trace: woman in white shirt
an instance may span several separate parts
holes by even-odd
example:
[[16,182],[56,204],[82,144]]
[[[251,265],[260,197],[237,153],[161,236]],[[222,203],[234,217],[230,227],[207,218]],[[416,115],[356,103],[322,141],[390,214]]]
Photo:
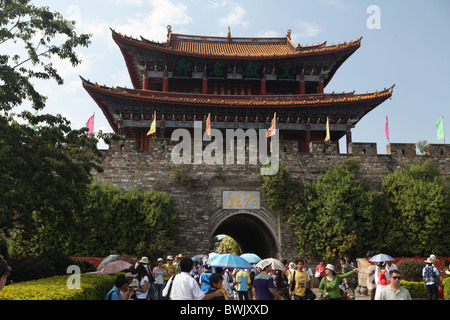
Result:
[[148,296],[149,280],[148,273],[146,269],[143,265],[138,265],[137,269],[136,267],[137,278],[139,285],[136,289],[136,298],[139,300],[146,300]]

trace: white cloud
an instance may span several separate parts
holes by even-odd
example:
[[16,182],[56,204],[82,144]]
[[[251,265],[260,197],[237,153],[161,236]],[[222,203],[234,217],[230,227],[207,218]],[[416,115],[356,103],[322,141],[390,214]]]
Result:
[[247,22],[243,21],[243,18],[246,13],[246,11],[241,7],[237,5],[233,9],[228,15],[224,17],[219,20],[219,23],[224,26],[234,26],[241,25],[245,27]]
[[150,13],[137,15],[132,19],[127,19],[126,23],[117,26],[115,30],[123,34],[135,37],[142,36],[150,40],[159,41],[165,41],[167,38],[167,25],[172,25],[172,26],[189,24],[193,22],[193,20],[187,13],[187,6],[181,3],[174,4],[169,0],[151,0],[150,2],[151,8]]
[[275,31],[271,30],[263,32],[258,35],[260,37],[268,37],[266,38],[275,37],[280,37],[279,33]]
[[142,6],[144,2],[144,0],[115,0],[115,3],[121,5],[129,5]]
[[294,27],[296,28],[292,30],[292,41],[294,44],[298,42],[302,42],[305,38],[313,38],[317,36],[322,30],[321,30],[320,26],[317,25],[309,22],[304,21],[299,23]]

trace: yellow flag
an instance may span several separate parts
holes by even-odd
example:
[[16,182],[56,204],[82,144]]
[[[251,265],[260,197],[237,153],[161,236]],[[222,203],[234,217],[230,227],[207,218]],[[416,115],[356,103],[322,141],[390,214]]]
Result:
[[329,119],[327,116],[326,127],[326,136],[324,141],[330,141],[330,134],[329,123]]
[[151,135],[155,133],[156,133],[156,112],[155,110],[154,117],[154,118],[149,131],[148,131],[147,135]]

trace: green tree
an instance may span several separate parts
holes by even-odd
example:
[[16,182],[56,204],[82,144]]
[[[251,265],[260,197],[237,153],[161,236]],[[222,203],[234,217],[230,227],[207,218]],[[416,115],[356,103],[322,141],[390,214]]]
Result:
[[86,196],[86,187],[92,180],[91,170],[101,171],[100,162],[101,154],[97,147],[98,139],[86,134],[86,129],[72,130],[67,120],[60,116],[44,115],[34,117],[30,112],[23,112],[23,119],[39,125],[35,131],[28,124],[20,124],[11,117],[0,117],[0,181],[0,230],[7,235],[15,228],[22,228],[24,237],[32,237],[38,228],[38,223],[52,223],[63,229],[72,221],[74,212],[82,212]]
[[90,35],[84,34],[78,35],[74,29],[74,23],[66,20],[59,13],[50,11],[49,7],[37,7],[28,0],[0,0],[0,180],[0,231],[8,236],[14,229],[20,230],[21,236],[25,239],[33,239],[45,223],[54,225],[62,231],[74,221],[74,214],[82,211],[86,195],[86,186],[92,181],[91,170],[101,170],[99,164],[101,155],[97,148],[98,140],[93,136],[86,135],[86,129],[72,130],[69,121],[59,115],[42,114],[35,116],[27,110],[16,116],[11,111],[26,101],[30,101],[35,111],[44,108],[46,98],[36,90],[33,81],[54,79],[60,85],[63,80],[51,63],[54,57],[70,61],[74,67],[81,62],[74,48],[81,46],[88,47]]
[[233,238],[229,236],[225,236],[222,240],[219,246],[218,253],[221,254],[230,254],[241,255],[241,252],[239,247],[237,243]]
[[410,165],[385,177],[382,182],[382,196],[387,201],[388,217],[387,228],[385,234],[385,244],[398,255],[418,255],[427,256],[431,253],[438,255],[447,255],[450,251],[450,246],[445,239],[450,232],[450,187],[448,179],[443,176],[430,159],[422,163]]
[[74,49],[79,46],[87,47],[90,43],[90,34],[77,34],[74,28],[74,22],[65,20],[60,13],[50,11],[49,7],[38,7],[32,4],[30,0],[0,0],[0,108],[4,111],[8,111],[21,104],[25,100],[31,101],[34,110],[44,109],[46,97],[35,90],[33,79],[54,79],[58,84],[62,84],[63,80],[54,67],[51,59],[55,57],[69,60],[73,66],[78,65],[81,61]]
[[323,257],[330,260],[343,255],[357,256],[367,251],[367,245],[376,243],[380,236],[379,224],[377,220],[382,218],[375,213],[381,211],[382,202],[376,191],[372,190],[359,176],[359,160],[350,158],[339,165],[326,171],[316,180],[312,182],[304,182],[304,190],[300,200],[292,207],[289,221],[293,224],[297,237],[296,246],[300,255],[310,254]]

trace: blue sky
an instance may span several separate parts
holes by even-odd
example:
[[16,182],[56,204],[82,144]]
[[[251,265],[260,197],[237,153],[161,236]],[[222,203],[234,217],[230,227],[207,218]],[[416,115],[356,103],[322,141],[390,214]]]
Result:
[[[112,39],[110,28],[127,35],[158,41],[166,41],[167,25],[171,25],[173,33],[219,36],[225,36],[230,25],[232,37],[285,36],[288,29],[292,29],[292,37],[295,44],[335,43],[353,40],[363,36],[361,47],[343,64],[324,91],[365,93],[380,90],[395,84],[393,97],[365,116],[352,131],[353,142],[376,142],[379,154],[386,153],[385,118],[389,117],[390,141],[394,143],[414,143],[420,140],[426,140],[430,143],[444,143],[437,140],[435,122],[443,115],[447,135],[446,142],[450,143],[450,104],[448,100],[450,89],[450,0],[419,1],[415,0],[319,0],[313,1],[291,0],[181,0],[107,0],[35,1],[35,5],[45,5],[63,14],[66,18],[77,21],[76,30],[81,33],[93,33],[92,42],[89,48],[77,49],[84,63],[74,69],[66,62],[54,61],[66,83],[60,87],[51,81],[35,83],[39,90],[48,97],[47,106],[43,112],[60,113],[70,120],[73,128],[82,128],[90,116],[95,112],[95,131],[113,132],[100,109],[83,88],[79,76],[109,86],[121,86],[132,87],[121,52]],[[380,10],[379,29],[368,29],[367,20],[371,20],[373,12],[367,12],[369,5],[376,5]],[[340,140],[341,152],[346,152],[344,138]]]

